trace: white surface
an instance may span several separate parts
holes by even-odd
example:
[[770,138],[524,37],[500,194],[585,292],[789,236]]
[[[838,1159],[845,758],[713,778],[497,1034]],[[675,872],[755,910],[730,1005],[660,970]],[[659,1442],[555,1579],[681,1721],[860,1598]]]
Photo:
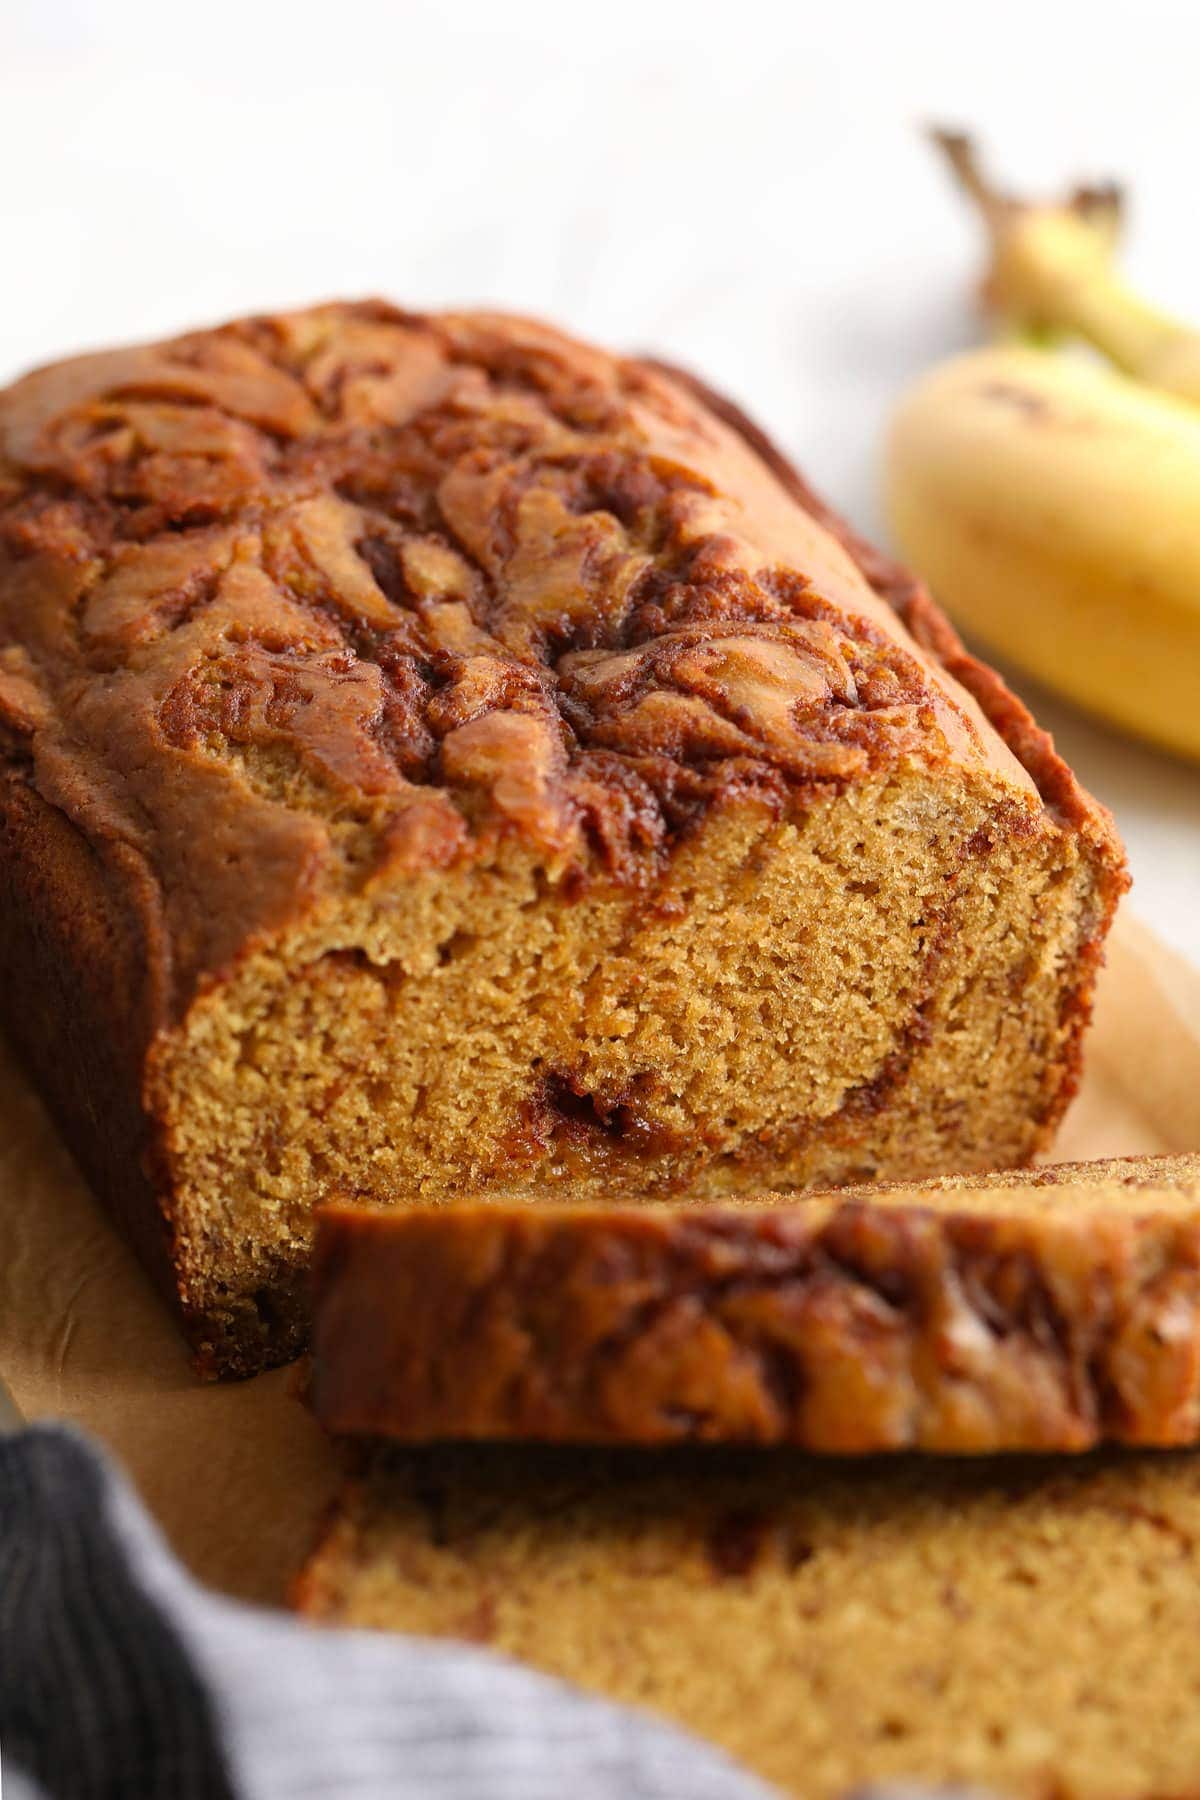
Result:
[[[979,246],[916,128],[930,117],[972,125],[1015,184],[1043,187],[1074,175],[1122,175],[1137,199],[1128,260],[1146,289],[1200,320],[1200,260],[1195,255],[1196,70],[1200,63],[1200,8],[1146,0],[1134,9],[1043,3],[735,0],[596,5],[493,3],[268,5],[217,0],[198,8],[147,0],[5,0],[0,7],[0,164],[5,172],[0,377],[70,349],[338,294],[382,292],[418,305],[485,300],[548,315],[615,345],[655,348],[696,365],[750,406],[858,524],[880,535],[874,480],[880,428],[891,400],[914,373],[973,335],[969,292]],[[1055,703],[1038,706],[1083,776],[1116,810],[1132,853],[1138,910],[1176,945],[1200,961],[1200,771],[1131,745]]]

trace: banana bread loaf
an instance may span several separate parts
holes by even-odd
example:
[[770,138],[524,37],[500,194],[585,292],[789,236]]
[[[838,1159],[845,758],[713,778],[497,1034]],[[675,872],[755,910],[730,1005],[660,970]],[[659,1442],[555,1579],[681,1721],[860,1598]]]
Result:
[[1183,1452],[1050,1460],[812,1462],[796,1451],[665,1450],[652,1452],[456,1446],[430,1451],[385,1450],[348,1489],[296,1589],[297,1605],[316,1621],[473,1640],[622,1701],[651,1707],[710,1738],[799,1800],[839,1800],[874,1783],[910,1781],[1031,1800],[1176,1800],[1200,1791],[1200,1460]]
[[1200,1438],[1200,1155],[1117,1164],[1061,1166],[1021,1180],[817,1196],[634,1207],[504,1203],[391,1211],[329,1207],[318,1214],[312,1405],[329,1431],[409,1440],[495,1439],[662,1444],[688,1440],[790,1443],[825,1452],[1082,1450],[1106,1440],[1167,1446]]
[[1111,826],[998,680],[968,657],[921,591],[845,536],[752,427],[684,381],[510,317],[411,315],[374,302],[241,322],[158,345],[84,357],[33,373],[0,396],[0,1012],[78,1156],[176,1302],[204,1369],[241,1374],[293,1354],[304,1338],[312,1206],[333,1191],[393,1202],[450,1197],[495,1183],[698,1195],[1017,1164],[1045,1145],[1074,1085],[1100,945],[1126,876]]

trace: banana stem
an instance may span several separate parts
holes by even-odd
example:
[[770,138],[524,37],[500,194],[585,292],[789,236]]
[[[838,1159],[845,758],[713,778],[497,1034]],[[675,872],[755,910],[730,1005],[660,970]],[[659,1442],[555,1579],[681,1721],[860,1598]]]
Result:
[[1148,305],[1122,279],[1113,263],[1123,209],[1121,191],[1114,185],[1078,188],[1063,203],[1031,204],[1004,193],[987,178],[969,137],[938,129],[932,135],[983,221],[988,236],[992,263],[985,284],[985,297],[996,310],[1022,327],[1072,334],[1087,341],[1129,375],[1200,404],[1200,333]]

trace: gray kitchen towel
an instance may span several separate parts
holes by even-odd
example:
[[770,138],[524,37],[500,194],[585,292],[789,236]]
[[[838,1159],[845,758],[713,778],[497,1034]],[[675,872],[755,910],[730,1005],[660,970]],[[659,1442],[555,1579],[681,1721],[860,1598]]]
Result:
[[363,1632],[325,1630],[221,1598],[198,1587],[177,1564],[127,1484],[82,1436],[62,1426],[38,1425],[0,1438],[0,1767],[5,1800],[342,1800],[768,1800],[768,1790],[714,1749],[648,1717],[601,1701],[484,1650]]

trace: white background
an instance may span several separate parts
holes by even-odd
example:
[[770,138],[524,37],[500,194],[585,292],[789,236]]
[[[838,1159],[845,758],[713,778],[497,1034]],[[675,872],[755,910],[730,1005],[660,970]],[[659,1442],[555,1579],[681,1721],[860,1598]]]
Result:
[[[1136,198],[1128,262],[1144,288],[1200,321],[1196,170],[1200,143],[1200,6],[896,0],[780,4],[593,0],[258,5],[227,0],[0,0],[0,379],[67,350],[335,295],[380,292],[420,306],[483,300],[543,313],[617,346],[654,348],[695,364],[747,403],[856,523],[881,536],[876,490],[879,436],[890,402],[913,374],[975,333],[969,293],[980,250],[972,228],[918,133],[930,118],[971,125],[1014,184],[1043,189],[1073,176],[1123,176]],[[1116,811],[1132,853],[1138,911],[1200,961],[1200,772],[1109,734],[1020,683],[1085,779]]]

